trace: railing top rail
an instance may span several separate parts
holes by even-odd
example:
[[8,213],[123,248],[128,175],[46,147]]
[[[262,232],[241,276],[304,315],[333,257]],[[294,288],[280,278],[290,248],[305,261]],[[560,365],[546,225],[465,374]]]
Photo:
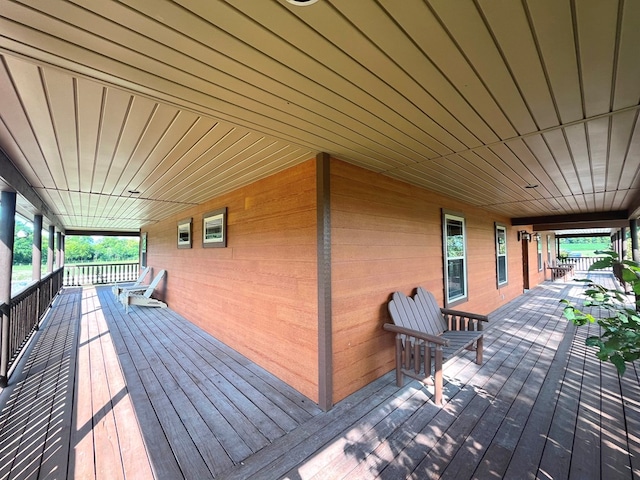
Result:
[[61,267],[51,272],[48,273],[39,280],[35,280],[30,283],[16,293],[11,299],[11,305],[14,305],[19,302],[26,298],[30,295],[40,286],[47,282],[57,274],[62,274],[65,267]]
[[64,267],[86,267],[100,266],[123,265],[135,265],[139,263],[139,260],[133,260],[131,261],[105,262],[85,263],[66,263]]

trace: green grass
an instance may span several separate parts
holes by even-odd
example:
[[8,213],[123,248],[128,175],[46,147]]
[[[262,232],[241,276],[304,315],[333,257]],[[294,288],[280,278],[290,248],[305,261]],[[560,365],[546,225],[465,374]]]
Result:
[[583,256],[595,256],[595,251],[606,250],[610,250],[611,246],[609,242],[595,243],[590,243],[578,244],[580,243],[567,244],[561,243],[560,248],[561,252],[565,252],[569,253],[574,252],[579,252]]
[[[32,265],[14,265],[12,271],[12,282],[21,281],[30,281],[32,274]],[[46,271],[46,265],[43,265],[43,271]]]

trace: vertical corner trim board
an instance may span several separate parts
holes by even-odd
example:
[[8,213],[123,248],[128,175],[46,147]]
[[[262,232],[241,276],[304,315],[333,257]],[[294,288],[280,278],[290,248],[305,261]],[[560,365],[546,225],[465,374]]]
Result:
[[330,156],[326,153],[320,153],[316,156],[317,206],[317,257],[318,311],[318,392],[319,406],[326,411],[332,407],[333,382],[332,347],[331,262],[331,229],[330,206]]

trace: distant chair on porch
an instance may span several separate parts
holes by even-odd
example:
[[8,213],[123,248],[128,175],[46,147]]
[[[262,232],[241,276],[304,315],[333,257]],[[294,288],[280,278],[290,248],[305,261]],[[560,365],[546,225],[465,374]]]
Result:
[[144,280],[149,273],[152,267],[146,266],[143,270],[137,280],[133,283],[129,282],[125,282],[115,283],[112,288],[112,290],[117,300],[120,295],[125,288],[132,288],[139,287],[143,285]]
[[127,314],[129,311],[129,306],[134,305],[151,307],[166,308],[167,304],[157,299],[152,298],[152,295],[165,274],[166,270],[160,270],[153,280],[149,285],[145,285],[135,288],[125,288],[120,295],[119,300],[125,307]]

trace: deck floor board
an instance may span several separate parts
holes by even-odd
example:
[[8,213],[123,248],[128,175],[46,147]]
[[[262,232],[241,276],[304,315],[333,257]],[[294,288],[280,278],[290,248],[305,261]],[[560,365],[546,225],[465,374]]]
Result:
[[578,298],[582,285],[547,282],[492,313],[485,335],[484,364],[476,365],[471,351],[453,359],[445,366],[444,408],[433,405],[433,388],[413,381],[398,389],[392,371],[324,412],[312,401],[171,310],[133,307],[128,315],[106,287],[65,289],[56,301],[7,388],[0,392],[0,479],[53,478],[122,479],[326,479],[407,478],[460,479],[523,478],[640,479],[640,389],[638,365],[632,365],[621,379],[611,364],[600,364],[583,341],[597,330],[572,327],[561,316],[560,298]]

